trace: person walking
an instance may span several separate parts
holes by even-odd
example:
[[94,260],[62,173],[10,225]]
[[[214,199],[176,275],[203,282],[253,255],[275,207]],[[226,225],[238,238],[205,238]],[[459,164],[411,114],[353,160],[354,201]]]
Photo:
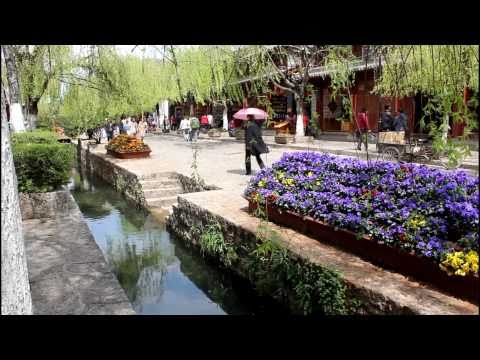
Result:
[[208,130],[209,128],[209,123],[207,114],[203,114],[201,117],[200,122],[200,124],[203,129]]
[[200,123],[198,119],[199,118],[193,117],[190,120],[190,129],[191,127],[190,134],[190,141],[193,142],[197,142],[199,130],[200,128]]
[[109,141],[113,139],[114,127],[113,123],[111,119],[108,119],[107,122],[106,127],[107,141]]
[[130,121],[130,131],[129,135],[134,136],[136,135],[137,131],[137,121],[135,117],[131,117],[133,118]]
[[190,122],[188,118],[186,117],[180,121],[180,127],[179,129],[183,132],[184,140],[187,142],[191,141],[190,140]]
[[403,109],[400,109],[397,116],[395,118],[393,124],[394,131],[406,131],[407,129],[407,124],[408,118]]
[[359,114],[358,112],[357,119],[357,127],[356,134],[358,143],[357,150],[361,150],[361,147],[364,140],[365,142],[365,149],[368,150],[368,134],[369,128],[368,113],[367,109],[364,106]]
[[120,124],[122,123],[115,123],[113,126],[113,138],[114,138],[120,134]]
[[171,129],[172,131],[176,131],[177,129],[177,123],[176,118],[173,114],[170,118],[170,123]]
[[145,136],[148,125],[146,121],[143,119],[142,118],[138,124],[136,136],[139,139],[143,140]]
[[207,116],[208,124],[209,129],[213,127],[213,116],[212,114],[208,114]]
[[251,175],[251,155],[254,155],[260,168],[263,169],[265,166],[260,156],[260,155],[264,153],[268,153],[269,151],[262,137],[261,127],[260,126],[259,121],[256,121],[253,115],[247,115],[247,122],[245,130],[245,155],[246,175]]

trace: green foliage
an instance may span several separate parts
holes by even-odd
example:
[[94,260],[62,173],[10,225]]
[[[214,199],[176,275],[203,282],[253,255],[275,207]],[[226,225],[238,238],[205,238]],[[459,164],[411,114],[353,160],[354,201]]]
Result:
[[355,58],[351,51],[351,46],[336,46],[329,51],[325,60],[325,67],[332,70],[327,74],[330,78],[331,99],[335,99],[339,96],[341,96],[344,110],[345,110],[344,119],[336,119],[339,120],[343,120],[352,121],[353,119],[352,96],[350,90],[353,86],[355,82],[355,72],[353,68]]
[[[56,190],[68,182],[74,159],[74,149],[72,146],[58,143],[28,143],[20,141],[16,137],[16,141],[12,146],[16,173],[20,192],[46,192]],[[29,132],[20,135],[30,136]],[[41,137],[39,137],[33,140],[37,140]]]
[[12,145],[19,144],[55,144],[59,142],[54,132],[49,131],[41,130],[37,130],[33,131],[29,131],[20,133],[12,133]]
[[211,256],[217,256],[223,264],[227,266],[231,266],[233,262],[237,260],[238,256],[235,251],[235,250],[231,244],[227,244],[223,236],[221,225],[217,222],[212,222],[204,229],[201,235],[199,240],[199,244],[201,248],[203,254],[208,254]]
[[[478,105],[478,82],[479,64],[478,55],[479,49],[478,45],[410,45],[406,46],[381,46],[379,52],[383,54],[384,62],[381,77],[377,83],[374,91],[381,95],[403,97],[422,93],[430,98],[424,108],[425,115],[421,118],[421,126],[429,128],[431,134],[434,138],[434,148],[438,155],[444,155],[448,157],[447,167],[455,167],[460,165],[464,157],[468,155],[464,141],[457,143],[448,140],[447,136],[450,118],[455,123],[463,121],[465,125],[463,141],[478,124],[476,109]],[[465,103],[462,95],[465,88],[471,89],[474,93],[469,103]],[[435,114],[440,119],[440,123],[436,123]]]
[[346,289],[337,272],[293,258],[289,253],[278,241],[277,234],[272,237],[261,240],[251,255],[253,255],[250,266],[250,275],[254,280],[257,290],[262,293],[271,294],[278,300],[284,302],[290,300],[297,309],[305,314],[323,314],[330,315],[347,313]]

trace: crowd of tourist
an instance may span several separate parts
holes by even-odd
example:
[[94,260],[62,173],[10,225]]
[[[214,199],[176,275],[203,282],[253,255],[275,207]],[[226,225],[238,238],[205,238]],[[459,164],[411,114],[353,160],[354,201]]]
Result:
[[105,124],[94,129],[87,130],[88,139],[94,139],[100,143],[112,140],[115,137],[120,134],[125,134],[133,136],[143,140],[147,132],[154,132],[157,128],[157,122],[153,114],[147,114],[136,116],[130,116],[122,115],[119,119],[115,120],[107,118],[104,123]]

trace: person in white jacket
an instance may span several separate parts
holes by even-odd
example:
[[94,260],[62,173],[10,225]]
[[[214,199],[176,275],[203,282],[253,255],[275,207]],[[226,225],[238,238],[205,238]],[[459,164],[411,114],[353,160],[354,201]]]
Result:
[[183,131],[184,139],[187,142],[191,141],[190,140],[190,122],[189,118],[186,117],[182,119],[180,123],[180,130]]

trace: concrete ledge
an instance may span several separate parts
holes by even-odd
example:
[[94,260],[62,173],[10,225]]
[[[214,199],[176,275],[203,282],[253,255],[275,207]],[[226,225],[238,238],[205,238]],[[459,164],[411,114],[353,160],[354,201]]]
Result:
[[55,191],[57,192],[37,193],[19,193],[20,208],[23,220],[49,218],[54,218],[63,214],[65,214],[74,209],[75,204],[70,201],[70,194],[65,191]]
[[[72,195],[67,191],[50,193],[35,195],[35,202],[50,204],[62,204],[62,206],[50,207],[48,213],[42,213],[39,218],[33,218],[40,214],[34,211],[33,216],[23,222],[24,239],[25,243],[29,276],[34,314],[43,315],[70,315],[74,314],[85,315],[131,315],[135,314],[125,293],[107,263],[100,249],[96,243]],[[40,195],[44,197],[45,201],[40,200]],[[28,215],[28,210],[21,211]]]
[[[458,315],[463,314],[478,315],[479,311],[477,306],[444,294],[426,285],[411,280],[399,274],[380,268],[361,259],[356,256],[320,242],[289,229],[270,223],[271,227],[280,233],[283,245],[287,247],[292,254],[320,266],[338,270],[347,286],[349,295],[360,299],[363,305],[359,312],[366,314],[427,314],[444,315],[451,314]],[[206,226],[210,217],[218,220],[222,225],[225,238],[235,242],[254,241],[256,229],[260,221],[246,213],[247,202],[240,197],[232,194],[228,191],[220,190],[203,193],[181,194],[178,198],[178,206],[174,207],[174,212],[168,220],[169,228],[181,238],[196,245],[198,241],[192,233],[192,227]],[[245,276],[243,269],[231,269],[240,275]]]

